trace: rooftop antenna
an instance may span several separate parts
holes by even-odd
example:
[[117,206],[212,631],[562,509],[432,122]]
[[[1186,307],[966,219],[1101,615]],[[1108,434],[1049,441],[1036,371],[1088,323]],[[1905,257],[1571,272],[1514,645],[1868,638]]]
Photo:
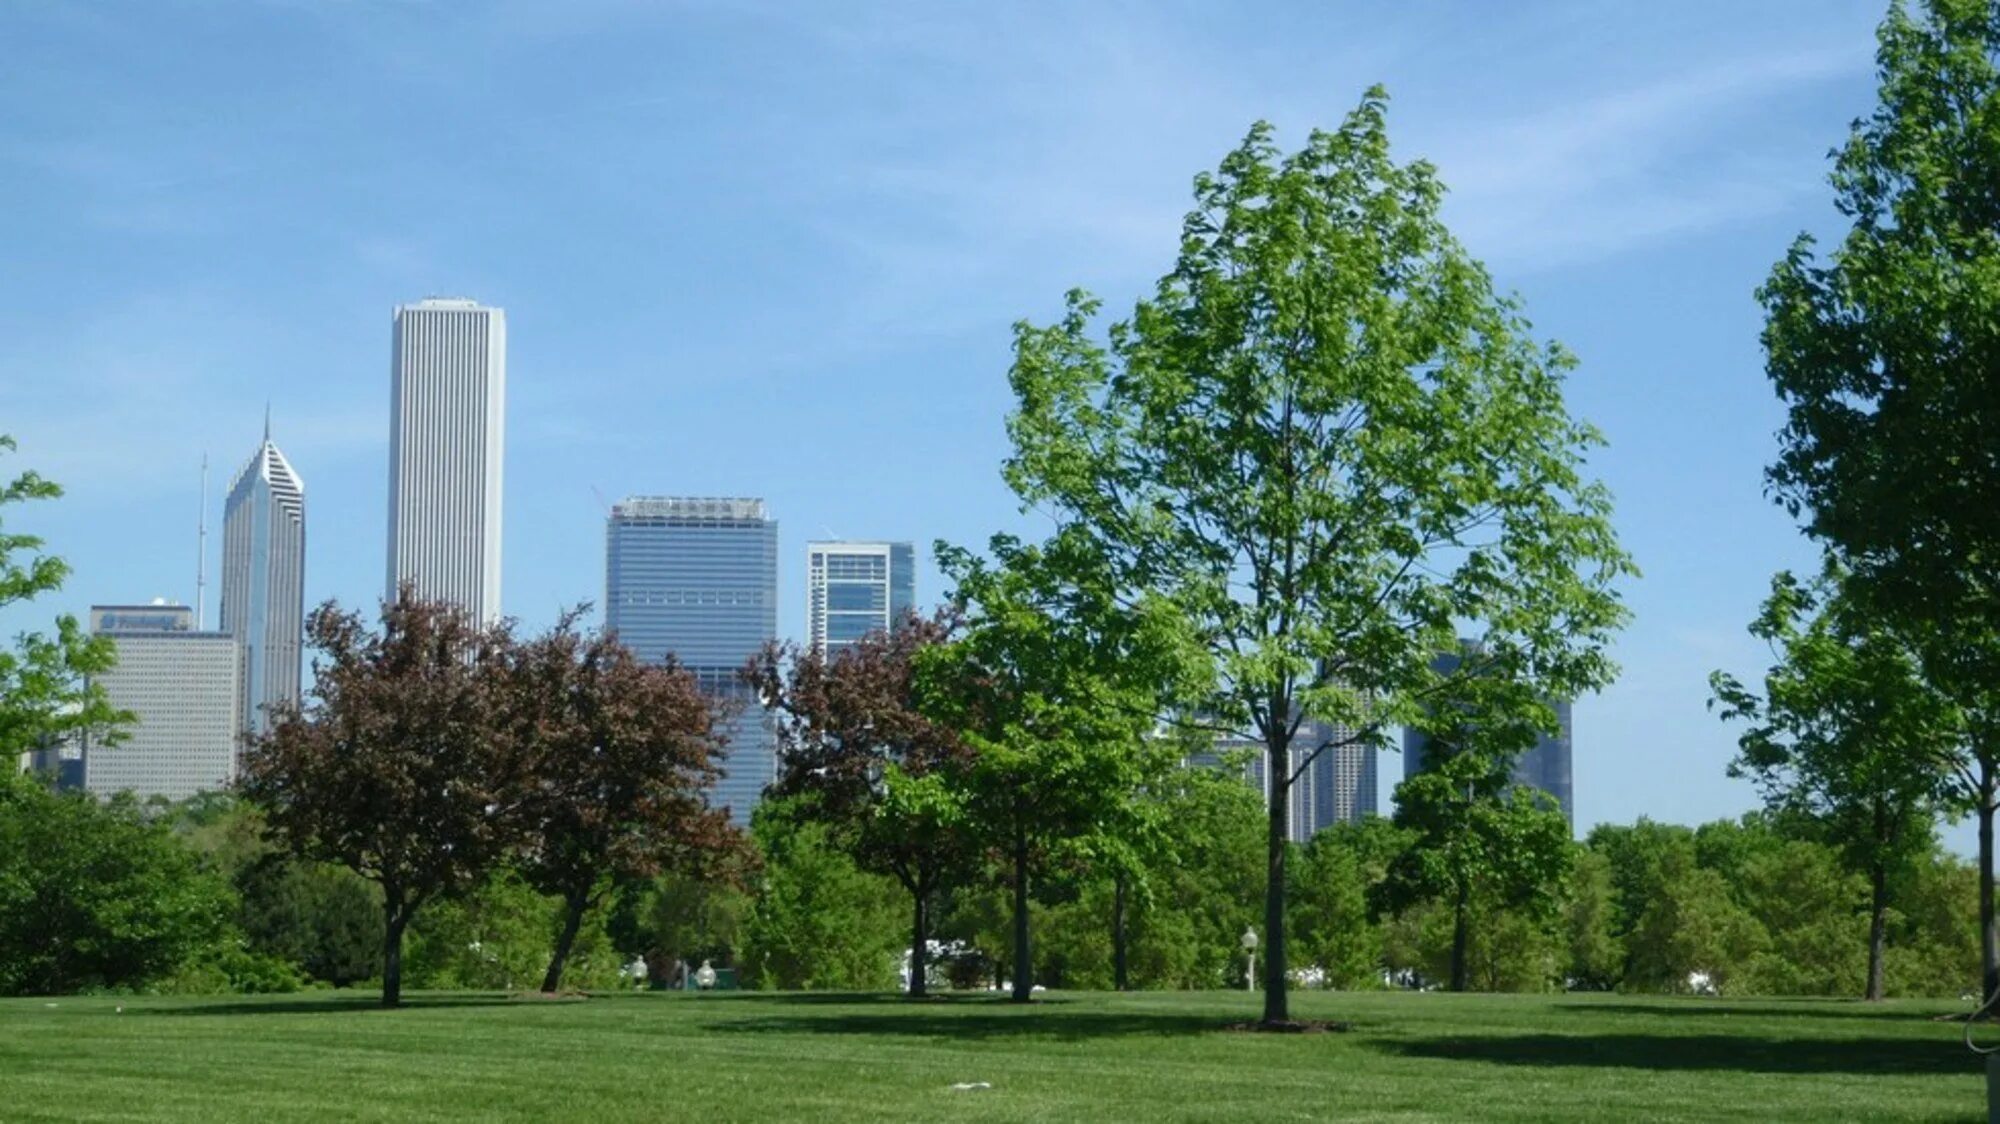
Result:
[[208,467],[208,456],[204,450],[201,462],[200,508],[198,514],[198,544],[195,617],[195,629],[200,632],[204,627],[205,602],[206,514]]

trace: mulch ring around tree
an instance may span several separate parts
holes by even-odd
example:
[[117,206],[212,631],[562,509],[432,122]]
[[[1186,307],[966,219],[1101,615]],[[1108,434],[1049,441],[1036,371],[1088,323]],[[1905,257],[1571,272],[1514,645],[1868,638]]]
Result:
[[1222,1028],[1231,1032],[1297,1034],[1342,1033],[1352,1030],[1352,1023],[1324,1020],[1284,1020],[1268,1022],[1263,1021],[1232,1023]]

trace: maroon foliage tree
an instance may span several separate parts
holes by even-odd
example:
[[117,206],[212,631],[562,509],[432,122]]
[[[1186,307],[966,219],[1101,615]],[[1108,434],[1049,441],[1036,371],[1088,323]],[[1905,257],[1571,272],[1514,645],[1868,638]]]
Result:
[[479,628],[457,606],[417,600],[405,585],[395,602],[383,605],[379,632],[329,601],[310,614],[306,628],[314,659],[314,686],[303,707],[284,710],[247,753],[241,790],[264,811],[267,831],[301,857],[341,863],[380,885],[384,897],[383,1006],[395,1007],[400,1001],[402,935],[423,903],[481,878],[503,857],[510,843],[507,806],[519,783],[498,722],[498,685],[511,640],[505,627]]
[[955,623],[950,613],[927,619],[909,615],[894,630],[869,636],[829,658],[788,645],[770,645],[744,673],[775,713],[782,771],[774,790],[794,813],[820,822],[862,869],[894,876],[912,899],[910,996],[926,996],[930,910],[939,892],[967,870],[979,853],[962,811],[962,786],[957,783],[969,760],[969,750],[953,732],[924,718],[913,698],[913,667],[920,652],[948,640]]
[[571,611],[544,635],[516,646],[509,663],[505,718],[526,787],[515,811],[519,826],[519,870],[532,886],[563,901],[565,918],[543,984],[543,991],[556,991],[584,916],[619,880],[649,877],[667,869],[706,876],[724,866],[744,842],[723,811],[708,807],[707,795],[722,771],[716,764],[723,750],[722,711],[699,691],[693,675],[676,665],[645,664],[608,634],[581,635]]

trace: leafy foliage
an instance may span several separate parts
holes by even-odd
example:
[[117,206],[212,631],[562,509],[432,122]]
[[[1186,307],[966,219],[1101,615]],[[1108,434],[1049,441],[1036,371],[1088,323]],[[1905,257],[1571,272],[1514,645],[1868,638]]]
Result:
[[505,664],[502,704],[524,791],[509,804],[517,823],[515,864],[526,884],[563,902],[564,914],[542,984],[543,991],[557,991],[573,944],[588,912],[602,901],[615,881],[649,877],[668,867],[698,871],[721,864],[742,842],[723,811],[710,808],[706,797],[721,774],[722,720],[690,674],[676,665],[645,664],[607,632],[584,637],[577,629],[578,612],[569,612],[544,635],[513,645]]
[[187,960],[223,942],[232,905],[226,883],[200,868],[192,851],[178,843],[166,825],[146,820],[135,803],[123,798],[104,805],[85,794],[57,794],[28,779],[0,769],[0,994],[59,994],[82,989],[142,987],[174,974]]
[[1088,565],[1131,603],[1155,596],[1184,618],[1211,672],[1180,710],[1258,734],[1278,783],[1271,786],[1265,930],[1267,1021],[1286,1019],[1285,823],[1294,738],[1308,715],[1369,740],[1418,715],[1440,688],[1432,656],[1456,645],[1461,624],[1477,625],[1490,653],[1548,694],[1570,698],[1609,679],[1602,645],[1625,616],[1610,586],[1632,568],[1611,533],[1608,494],[1581,474],[1582,456],[1599,435],[1566,415],[1560,388],[1571,357],[1534,340],[1514,301],[1501,297],[1437,218],[1443,189],[1430,165],[1390,159],[1385,94],[1373,89],[1335,131],[1313,133],[1299,152],[1282,155],[1262,123],[1212,173],[1199,176],[1175,268],[1103,341],[1091,334],[1096,299],[1074,292],[1058,323],[1016,327],[1009,482],[1024,501],[1052,514]]
[[501,668],[511,640],[503,630],[477,628],[454,606],[416,600],[407,585],[396,600],[383,606],[380,632],[368,629],[358,616],[327,603],[308,616],[307,635],[316,652],[313,689],[304,709],[282,713],[246,756],[242,791],[261,808],[271,833],[300,858],[340,863],[379,885],[383,904],[383,1005],[400,1002],[402,933],[425,901],[471,886],[498,865],[513,841],[508,803],[522,791],[505,738]]
[[952,729],[969,751],[961,808],[976,838],[1003,863],[1012,887],[1014,999],[1028,1000],[1033,977],[1029,930],[1033,879],[1055,868],[1111,858],[1128,870],[1136,860],[1128,853],[1141,825],[1140,797],[1148,783],[1167,774],[1177,758],[1173,744],[1151,736],[1163,694],[1185,671],[1183,637],[1176,618],[1157,602],[1129,606],[1118,599],[1082,538],[1065,533],[1038,547],[996,535],[992,563],[940,543],[940,564],[955,584],[955,608],[966,616],[963,635],[925,651],[917,667],[917,697],[923,713]]
[[1961,793],[1979,819],[1983,993],[2000,993],[2000,922],[1994,908],[1994,815],[2000,807],[2000,519],[1989,499],[2000,492],[2000,462],[1987,454],[2000,427],[2000,394],[1991,357],[2000,346],[2000,8],[1980,0],[1924,0],[1894,6],[1878,32],[1878,103],[1836,152],[1831,180],[1837,207],[1852,223],[1841,243],[1822,257],[1812,237],[1800,235],[1761,289],[1768,374],[1787,411],[1779,455],[1767,474],[1778,498],[1852,573],[1845,587],[1920,652],[1926,675],[1965,715],[1973,764]]
[[1867,878],[1871,897],[1865,993],[1870,1000],[1884,997],[1887,920],[1896,873],[1915,857],[1929,851],[1935,823],[1958,764],[1964,729],[1959,711],[1926,681],[1910,646],[1844,593],[1838,567],[1811,586],[1781,572],[1751,632],[1772,645],[1779,661],[1766,672],[1761,697],[1723,671],[1710,678],[1723,718],[1749,723],[1731,774],[1752,776],[1774,815],[1792,818],[1838,848],[1848,870]]
[[970,875],[979,856],[978,839],[966,812],[967,787],[973,749],[948,726],[934,721],[921,712],[916,694],[917,664],[927,650],[949,641],[955,619],[947,609],[928,619],[910,616],[889,631],[865,637],[830,660],[818,652],[773,644],[761,653],[746,674],[763,700],[774,709],[782,773],[773,792],[794,798],[785,809],[823,825],[829,842],[846,852],[863,871],[893,876],[912,899],[910,994],[924,996],[930,975],[926,962],[933,925],[931,915],[941,893]]
[[843,851],[831,845],[828,828],[819,822],[788,815],[766,803],[753,814],[753,830],[763,862],[762,886],[744,921],[742,967],[745,981],[765,988],[871,990],[892,987],[895,982],[895,952],[899,945],[895,884],[887,878],[861,871]]
[[[11,764],[24,752],[37,748],[49,739],[86,731],[99,735],[99,745],[115,744],[118,727],[134,720],[132,714],[113,709],[101,688],[90,680],[115,664],[115,648],[108,639],[88,636],[72,615],[57,616],[54,634],[30,632],[16,636],[12,649],[0,648],[0,764]],[[0,609],[58,590],[70,571],[64,559],[45,552],[41,538],[7,530],[0,519]],[[62,488],[31,470],[0,482],[0,510],[11,504],[58,498]],[[14,452],[15,441],[0,433],[0,454]]]

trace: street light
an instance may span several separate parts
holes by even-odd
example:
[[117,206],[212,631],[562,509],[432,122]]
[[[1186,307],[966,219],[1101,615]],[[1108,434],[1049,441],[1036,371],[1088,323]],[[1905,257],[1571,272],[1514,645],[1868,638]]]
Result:
[[1247,927],[1241,939],[1241,944],[1246,954],[1246,990],[1255,990],[1254,958],[1259,939],[1254,927]]

